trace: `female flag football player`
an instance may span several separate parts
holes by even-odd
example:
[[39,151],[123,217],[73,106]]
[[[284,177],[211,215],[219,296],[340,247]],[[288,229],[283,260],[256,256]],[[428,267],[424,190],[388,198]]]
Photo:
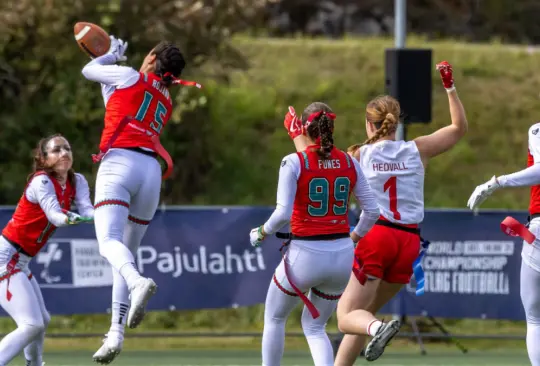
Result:
[[540,366],[540,350],[539,346],[540,338],[540,241],[540,202],[540,163],[540,123],[536,123],[528,129],[528,155],[527,168],[514,173],[497,177],[493,176],[490,180],[476,187],[469,199],[467,205],[472,211],[476,208],[498,189],[506,187],[514,187],[531,186],[530,193],[529,216],[529,231],[536,237],[528,243],[524,240],[521,254],[522,258],[520,278],[520,294],[526,317],[527,326],[526,341],[529,358],[532,366]]
[[[47,310],[37,281],[31,274],[28,266],[30,261],[40,250],[58,227],[92,221],[94,209],[90,200],[88,183],[82,175],[74,172],[72,168],[73,160],[71,147],[65,138],[58,134],[41,139],[35,151],[34,162],[34,171],[29,175],[28,182],[19,201],[12,218],[4,228],[0,237],[0,305],[17,324],[17,328],[0,340],[0,366],[5,366],[23,350],[27,366],[42,366],[43,346],[46,328],[50,320],[50,316]],[[79,214],[70,211],[72,202],[76,204]]]
[[105,106],[105,119],[99,154],[93,156],[95,162],[101,161],[96,179],[95,208],[98,213],[95,219],[95,227],[101,255],[107,259],[113,268],[112,315],[111,326],[102,346],[94,355],[94,361],[101,363],[110,363],[122,349],[127,312],[127,323],[130,328],[136,328],[143,319],[147,302],[158,288],[152,279],[142,277],[135,265],[134,256],[158,206],[162,180],[160,163],[156,158],[161,157],[167,164],[168,168],[163,178],[166,179],[172,170],[172,159],[158,140],[171,115],[173,107],[169,89],[174,84],[194,85],[198,84],[177,79],[185,66],[185,60],[177,46],[162,41],[147,54],[139,71],[129,67],[114,65],[118,61],[125,61],[126,43],[111,36],[111,47],[105,55],[95,58],[83,68],[82,73],[87,79],[100,83]]
[[[277,193],[277,207],[265,224],[250,231],[250,241],[253,246],[259,246],[266,236],[271,235],[290,222],[291,230],[291,241],[286,255],[277,268],[269,287],[265,305],[264,329],[262,343],[262,359],[265,366],[280,365],[284,350],[285,324],[289,315],[301,297],[305,304],[301,322],[315,365],[333,365],[333,350],[325,330],[327,321],[336,308],[337,302],[347,284],[353,260],[354,246],[349,234],[348,207],[351,190],[363,210],[354,232],[357,237],[363,237],[379,217],[379,209],[372,193],[357,162],[346,153],[334,147],[333,134],[335,115],[327,104],[317,102],[308,106],[302,116],[302,126],[307,132],[305,150],[284,157],[281,164]],[[308,297],[303,295],[309,290]]]
[[[352,240],[357,242],[353,271],[346,289],[338,304],[337,311],[339,329],[346,334],[337,353],[335,365],[353,365],[363,346],[365,334],[374,337],[365,349],[366,360],[373,361],[380,357],[388,343],[399,331],[399,322],[394,320],[384,324],[373,315],[410,281],[413,271],[413,263],[420,252],[420,239],[418,225],[422,222],[424,214],[423,190],[425,169],[429,159],[449,150],[465,135],[468,124],[464,109],[458,97],[453,81],[451,65],[443,61],[437,67],[448,95],[451,124],[427,136],[421,136],[411,141],[395,141],[395,133],[400,115],[400,106],[397,100],[389,96],[378,97],[367,104],[365,122],[368,139],[364,144],[351,146],[348,151],[359,162],[380,207],[381,215],[372,229],[363,237],[356,232],[351,233]],[[294,141],[297,150],[305,148],[307,137],[302,134],[302,129],[291,126],[296,124],[294,113],[289,112],[285,120],[285,125]]]

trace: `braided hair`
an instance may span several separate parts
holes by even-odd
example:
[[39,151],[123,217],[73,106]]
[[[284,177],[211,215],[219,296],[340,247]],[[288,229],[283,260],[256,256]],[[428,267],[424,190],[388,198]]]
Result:
[[184,57],[179,48],[170,42],[162,41],[153,49],[152,54],[156,54],[156,59],[155,74],[161,77],[162,82],[166,87],[170,87],[175,77],[179,77],[186,65]]
[[373,124],[377,130],[373,136],[365,141],[361,144],[354,144],[347,149],[348,152],[353,153],[364,145],[373,143],[384,137],[388,136],[396,131],[399,121],[399,117],[401,113],[399,102],[394,98],[387,95],[377,97],[369,102],[366,108],[366,121]]
[[306,107],[302,114],[302,123],[304,126],[308,122],[308,118],[314,113],[321,112],[319,116],[315,117],[307,127],[307,135],[313,140],[320,138],[320,148],[316,149],[319,156],[324,159],[328,159],[334,146],[333,136],[334,120],[327,114],[333,114],[332,109],[324,103],[320,102],[315,102]]

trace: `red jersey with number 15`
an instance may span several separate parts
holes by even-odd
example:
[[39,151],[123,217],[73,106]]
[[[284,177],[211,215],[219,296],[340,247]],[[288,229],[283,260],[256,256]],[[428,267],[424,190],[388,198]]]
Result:
[[[46,243],[49,238],[57,228],[49,222],[45,213],[39,204],[30,202],[26,197],[26,188],[21,198],[11,219],[3,230],[2,235],[7,239],[17,244],[27,253],[34,257]],[[75,188],[67,181],[64,191],[55,178],[48,176],[54,186],[57,198],[60,205],[63,209],[69,210],[74,199],[76,192]],[[37,176],[46,175],[46,172],[37,172],[32,179],[36,179]]]
[[161,134],[163,128],[170,118],[172,111],[172,104],[168,89],[162,85],[159,77],[152,73],[146,74],[140,73],[140,78],[135,84],[129,87],[115,90],[107,102],[105,116],[105,126],[101,137],[100,150],[106,150],[107,145],[122,119],[127,116],[135,119],[124,128],[113,144],[112,148],[141,147],[153,149],[154,145],[151,139],[152,136]]
[[301,169],[297,185],[297,189],[291,221],[291,231],[294,236],[313,236],[331,234],[349,233],[350,229],[348,219],[349,196],[352,188],[356,185],[357,173],[351,157],[346,153],[334,147],[331,152],[329,159],[322,159],[315,150],[320,146],[313,145],[308,147],[305,151],[297,153],[300,159]]

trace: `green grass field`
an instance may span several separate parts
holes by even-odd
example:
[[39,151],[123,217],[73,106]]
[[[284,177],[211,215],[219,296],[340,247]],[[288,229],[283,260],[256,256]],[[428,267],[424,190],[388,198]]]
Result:
[[[113,364],[120,366],[136,366],[140,365],[155,366],[220,365],[224,366],[243,365],[261,365],[260,355],[258,351],[213,350],[197,351],[124,351]],[[435,352],[422,356],[417,353],[405,352],[396,353],[389,349],[375,364],[382,366],[399,366],[403,365],[428,366],[500,365],[511,366],[524,365],[528,363],[525,352],[512,351],[482,352],[474,352],[464,355],[457,351],[441,353]],[[67,351],[66,352],[46,354],[45,365],[66,366],[92,365],[92,351]],[[313,365],[309,353],[301,351],[292,351],[285,354],[282,365],[286,366],[301,365]],[[361,359],[355,365],[362,365],[373,364]],[[17,366],[23,366],[25,362],[21,360],[13,364]]]

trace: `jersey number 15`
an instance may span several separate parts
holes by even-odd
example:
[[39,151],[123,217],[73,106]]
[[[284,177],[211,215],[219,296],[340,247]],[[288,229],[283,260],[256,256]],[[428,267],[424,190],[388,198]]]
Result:
[[[167,108],[158,100],[154,116],[154,120],[150,122],[150,128],[159,135],[163,126],[165,117],[167,113]],[[149,92],[145,90],[144,98],[138,111],[135,117],[136,120],[143,122],[145,118],[151,103],[153,99],[153,95]]]

